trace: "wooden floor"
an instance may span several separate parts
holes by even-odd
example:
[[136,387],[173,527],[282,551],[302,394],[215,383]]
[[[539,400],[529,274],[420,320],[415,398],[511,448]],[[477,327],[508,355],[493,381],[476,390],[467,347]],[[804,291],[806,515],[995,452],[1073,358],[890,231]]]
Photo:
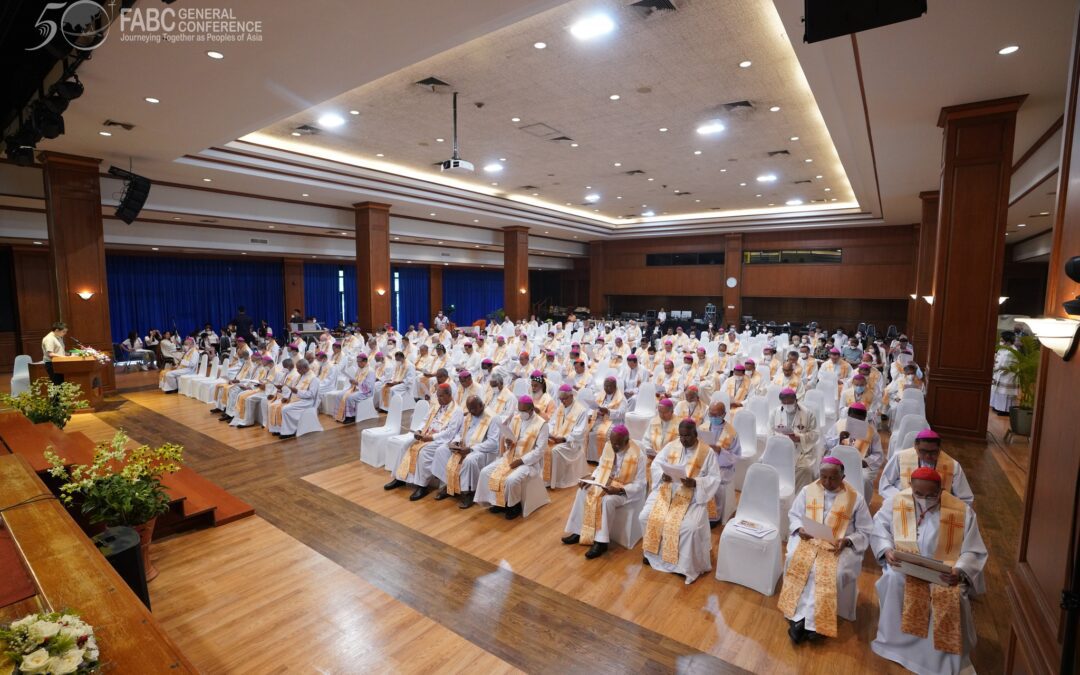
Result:
[[[584,547],[559,543],[573,491],[552,491],[552,502],[526,519],[508,522],[477,507],[461,512],[452,501],[410,503],[406,490],[382,491],[388,474],[358,462],[360,429],[380,422],[343,428],[322,417],[326,432],[283,442],[258,429],[237,430],[217,421],[201,403],[152,390],[151,373],[119,376],[122,393],[110,399],[105,411],[76,417],[72,425],[93,438],[103,438],[122,426],[140,443],[183,443],[190,466],[255,507],[258,516],[216,528],[174,536],[154,544],[153,557],[162,574],[150,585],[155,614],[194,664],[206,673],[471,671],[476,672],[626,672],[889,673],[903,671],[869,651],[878,620],[873,585],[879,569],[868,557],[859,580],[859,622],[840,622],[840,636],[821,645],[790,646],[776,599],[705,576],[687,587],[681,578],[642,567],[640,546],[632,552],[615,547],[596,562],[583,559]],[[974,603],[979,640],[973,659],[979,673],[1001,672],[1008,633],[1008,608],[1003,591],[1005,575],[1013,565],[1026,473],[1026,438],[1003,443],[1008,419],[992,417],[987,443],[950,443],[946,450],[962,462],[973,486],[983,535],[991,551],[987,594]]]

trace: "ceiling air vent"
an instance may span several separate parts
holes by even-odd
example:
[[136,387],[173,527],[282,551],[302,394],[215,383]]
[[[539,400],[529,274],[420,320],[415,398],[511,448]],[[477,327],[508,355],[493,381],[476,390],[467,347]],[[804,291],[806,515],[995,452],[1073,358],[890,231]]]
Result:
[[127,131],[131,131],[135,128],[134,124],[125,122],[117,121],[110,119],[106,119],[103,124],[103,126],[110,127],[120,127]]
[[677,8],[672,0],[638,0],[630,4],[630,6],[644,12],[646,16],[650,16],[654,14],[669,11],[677,11]]
[[802,179],[804,180],[799,180],[793,181],[793,184],[808,184],[812,183],[812,181],[808,179]]
[[519,187],[519,189],[523,190],[534,191],[539,189],[538,186],[530,185],[524,185]]
[[626,175],[631,175],[629,176],[638,175],[644,175],[646,172],[643,170],[631,170],[623,172]]
[[679,197],[692,195],[694,193],[690,192],[683,191],[681,192],[676,192],[675,194]]
[[725,103],[721,107],[729,112],[744,109],[748,109],[752,110],[754,107],[750,101],[746,100],[741,100]]
[[213,224],[220,222],[216,219],[200,219],[199,221],[200,223]]
[[790,156],[790,152],[786,149],[784,150],[770,151],[767,153],[769,157],[782,156]]
[[449,257],[452,255],[448,253],[441,253],[440,255],[443,257]]
[[562,137],[558,140],[570,140],[569,137],[565,137],[562,132],[544,123],[534,123],[519,127],[519,130],[539,138],[557,141],[556,137]]
[[302,135],[316,135],[320,132],[318,128],[308,124],[304,124],[294,128],[292,132]]
[[250,238],[250,243],[257,244],[267,244],[269,243],[267,239],[257,238]]
[[449,87],[450,84],[434,76],[430,76],[415,82],[414,84],[425,88],[429,88],[433,92],[438,91],[437,87]]

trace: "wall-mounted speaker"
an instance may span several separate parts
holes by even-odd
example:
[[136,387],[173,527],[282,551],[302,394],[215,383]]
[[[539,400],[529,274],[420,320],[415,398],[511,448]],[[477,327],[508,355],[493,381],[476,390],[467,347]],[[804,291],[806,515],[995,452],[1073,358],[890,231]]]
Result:
[[137,217],[147,200],[152,183],[149,179],[115,167],[110,167],[107,173],[125,179],[125,188],[115,212],[115,216],[130,225]]

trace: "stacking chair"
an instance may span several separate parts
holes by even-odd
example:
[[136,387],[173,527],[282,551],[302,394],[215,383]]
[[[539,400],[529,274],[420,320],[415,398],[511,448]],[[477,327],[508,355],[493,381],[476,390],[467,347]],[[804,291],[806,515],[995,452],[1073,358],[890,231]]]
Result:
[[12,395],[16,396],[29,389],[30,385],[29,370],[29,365],[32,361],[32,357],[28,355],[19,355],[15,357],[10,391]]
[[[391,401],[389,410],[383,426],[369,429],[364,429],[361,433],[360,459],[363,462],[382,469],[385,464],[386,445],[391,438],[401,433],[401,422],[403,407],[403,402],[401,396],[394,396]],[[413,414],[413,420],[417,419],[418,408]],[[423,401],[426,407],[427,402]]]
[[780,476],[772,465],[759,463],[750,467],[746,474],[745,488],[733,521],[746,520],[765,526],[778,529],[762,539],[739,531],[733,527],[725,527],[721,535],[717,555],[715,579],[743,585],[767,596],[773,595],[783,571],[781,545],[782,536],[786,534],[781,528]]
[[929,427],[928,421],[924,415],[918,414],[909,414],[904,417],[894,429],[890,435],[889,442],[886,449],[888,457],[891,457],[896,451],[912,447],[910,444],[904,444],[907,435],[911,432],[917,433],[923,429]]
[[635,440],[640,441],[646,432],[650,421],[657,413],[657,404],[655,384],[651,382],[647,382],[642,385],[634,399],[634,409],[626,413],[625,423],[630,433],[630,437]]
[[735,489],[742,491],[748,468],[759,460],[760,454],[759,448],[760,446],[757,432],[755,414],[744,408],[733,413],[732,423],[739,441],[741,454],[736,459],[736,466],[734,482]]
[[786,541],[788,534],[788,512],[794,499],[795,473],[795,447],[791,439],[784,436],[769,436],[760,462],[770,465],[776,469],[780,482],[779,493],[781,513],[781,536]]

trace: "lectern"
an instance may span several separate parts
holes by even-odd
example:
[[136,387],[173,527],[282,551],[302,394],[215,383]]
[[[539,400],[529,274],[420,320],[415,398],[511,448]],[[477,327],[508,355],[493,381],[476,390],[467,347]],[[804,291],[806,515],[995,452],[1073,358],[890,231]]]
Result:
[[[52,359],[53,369],[56,374],[63,375],[65,381],[79,385],[82,389],[83,396],[90,406],[81,411],[95,411],[101,409],[103,402],[103,364],[93,357],[71,356],[57,356]],[[39,378],[49,378],[43,363],[39,362],[30,364],[30,373],[31,381],[35,381]]]

